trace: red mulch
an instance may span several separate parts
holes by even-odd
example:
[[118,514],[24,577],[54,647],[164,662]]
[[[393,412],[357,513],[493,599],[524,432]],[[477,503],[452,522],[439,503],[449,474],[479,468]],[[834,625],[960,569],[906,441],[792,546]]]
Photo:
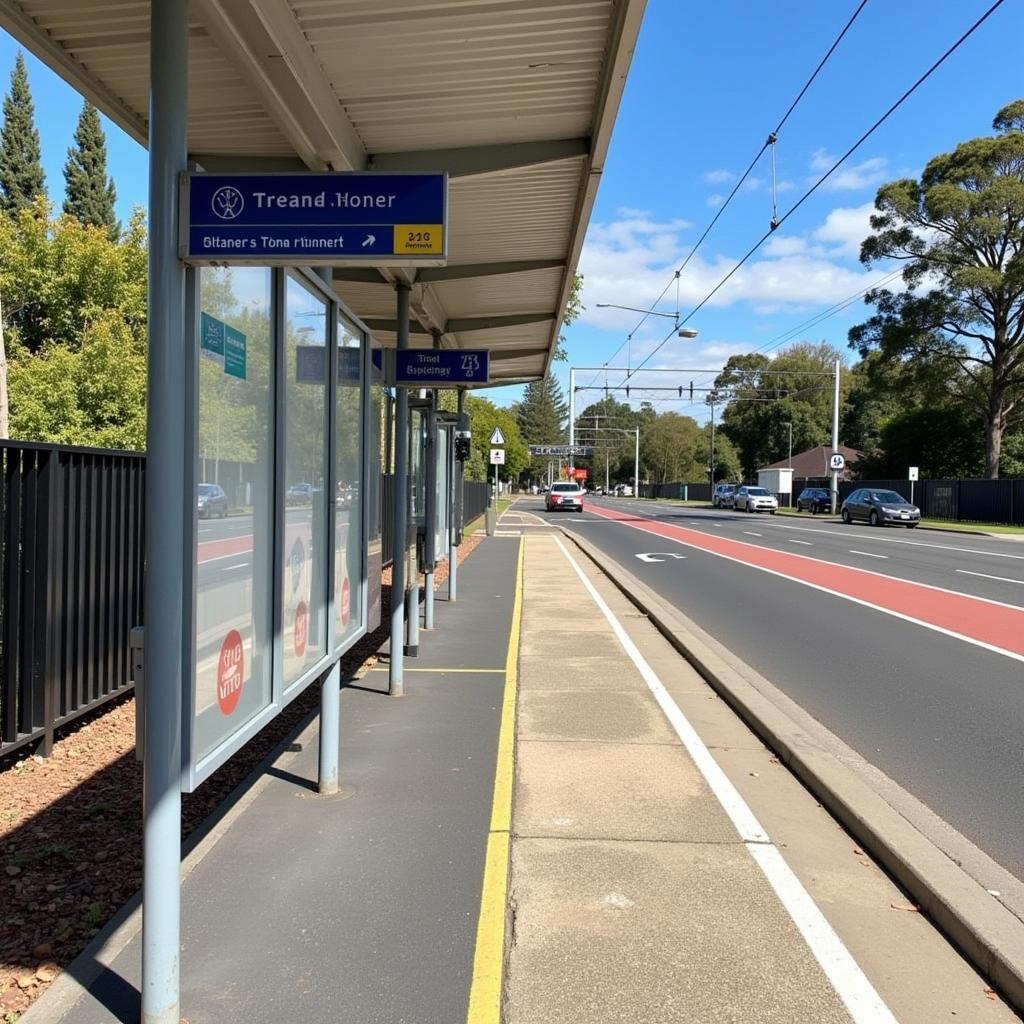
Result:
[[[83,720],[57,741],[49,760],[26,754],[0,772],[0,1021],[9,1024],[34,1001],[141,885],[142,876],[141,765],[134,759],[135,701],[130,697]],[[194,792],[183,796],[182,838],[186,837],[319,705],[318,687],[312,686]],[[386,569],[383,578],[382,627],[359,642],[342,660],[342,674],[351,674],[372,661],[388,637],[390,569]],[[460,564],[475,548],[482,536],[467,537],[459,549]],[[435,590],[447,580],[446,562],[435,575]]]

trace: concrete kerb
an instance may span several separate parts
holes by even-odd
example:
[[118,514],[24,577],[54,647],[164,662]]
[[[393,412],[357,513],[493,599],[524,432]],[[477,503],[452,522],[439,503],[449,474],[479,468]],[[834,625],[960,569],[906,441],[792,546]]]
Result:
[[718,643],[629,572],[586,540],[566,530],[561,531],[601,570],[776,754],[821,803],[912,897],[960,950],[1018,1011],[1024,1011],[1024,923],[991,895],[878,794],[749,682],[723,656]]

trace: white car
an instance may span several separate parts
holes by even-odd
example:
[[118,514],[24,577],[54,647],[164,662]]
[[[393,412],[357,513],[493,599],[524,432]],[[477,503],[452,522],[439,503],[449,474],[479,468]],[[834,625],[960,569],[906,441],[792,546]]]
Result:
[[738,511],[742,510],[749,513],[766,511],[774,515],[778,508],[778,502],[774,495],[765,488],[745,485],[737,489],[733,498],[733,508]]

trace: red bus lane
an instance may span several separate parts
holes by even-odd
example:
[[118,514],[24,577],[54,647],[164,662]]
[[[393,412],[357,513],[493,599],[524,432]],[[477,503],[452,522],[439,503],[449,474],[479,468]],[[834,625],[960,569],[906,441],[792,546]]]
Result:
[[896,616],[904,618],[1024,661],[1024,610],[984,599],[955,593],[869,571],[828,562],[797,554],[779,551],[686,528],[638,518],[634,515],[592,506],[588,509],[598,516],[758,569],[776,574]]

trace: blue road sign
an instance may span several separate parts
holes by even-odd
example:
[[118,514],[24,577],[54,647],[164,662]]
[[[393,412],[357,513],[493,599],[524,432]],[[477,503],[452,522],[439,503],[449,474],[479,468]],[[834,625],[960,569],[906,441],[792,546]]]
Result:
[[179,242],[180,258],[191,263],[279,264],[380,264],[383,258],[400,263],[436,265],[446,262],[447,175],[441,174],[398,174],[363,172],[344,172],[276,174],[222,174],[190,172],[183,175],[182,218]]
[[452,349],[436,350],[421,350],[403,349],[395,352],[395,384],[420,387],[483,384],[489,383],[489,363],[487,350],[456,350]]

